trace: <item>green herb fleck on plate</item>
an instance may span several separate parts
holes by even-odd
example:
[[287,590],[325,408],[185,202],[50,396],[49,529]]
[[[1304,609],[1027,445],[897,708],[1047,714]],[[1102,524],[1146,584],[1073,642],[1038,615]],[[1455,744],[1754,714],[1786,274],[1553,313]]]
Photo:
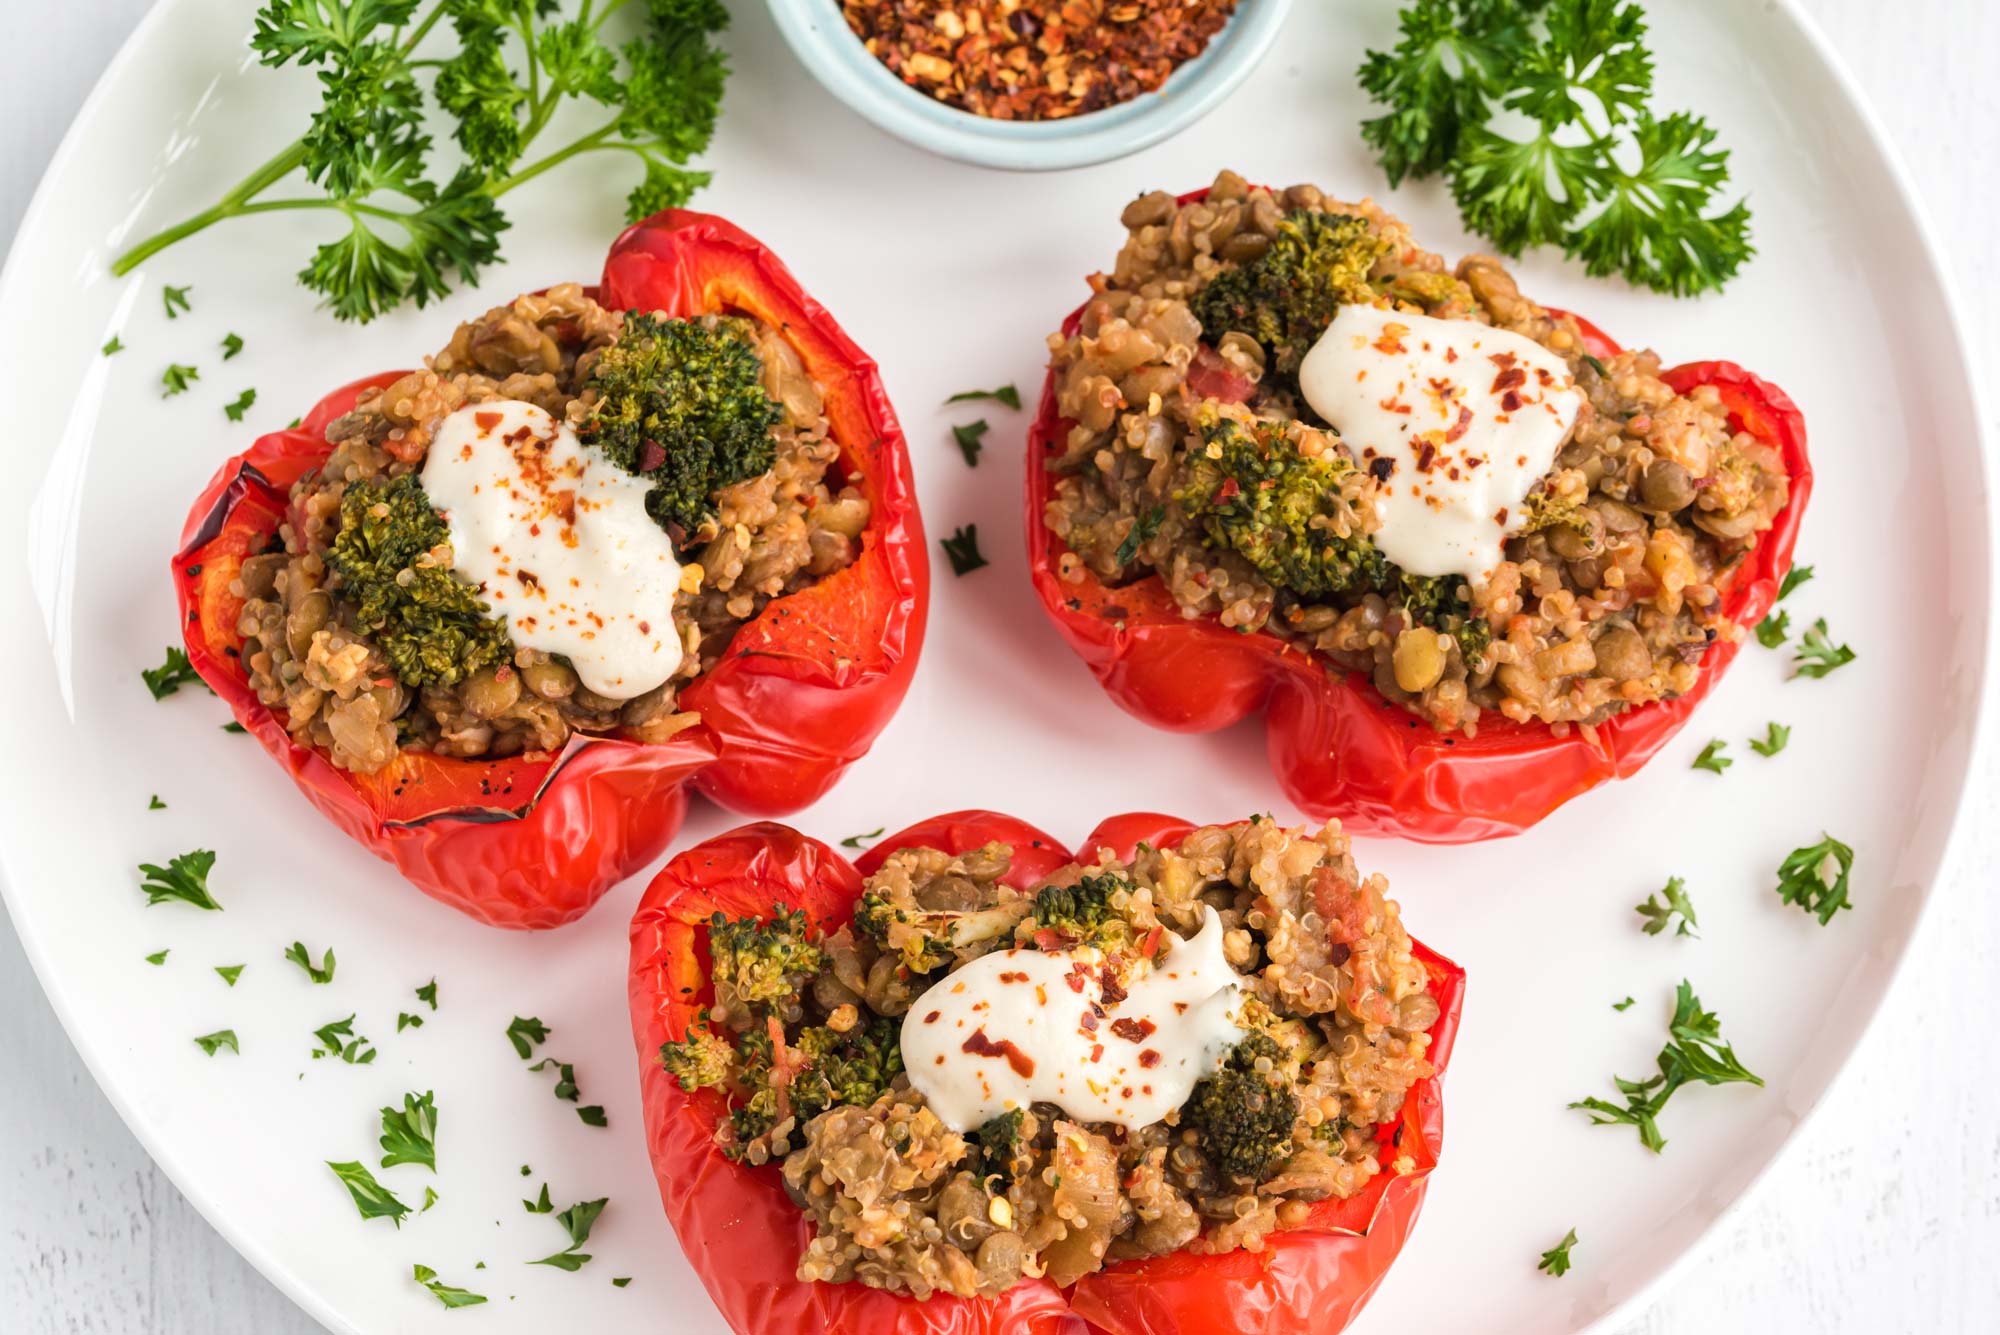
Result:
[[437,1121],[433,1092],[427,1091],[422,1095],[404,1093],[402,1110],[387,1105],[380,1109],[382,1133],[379,1142],[384,1153],[379,1165],[385,1169],[402,1164],[419,1164],[435,1172],[435,1141]]
[[946,404],[975,401],[997,401],[1014,410],[1019,410],[1022,406],[1022,400],[1017,387],[1010,383],[987,391],[978,389],[959,392],[952,395],[945,400]]
[[215,966],[214,971],[231,989],[235,986],[246,965],[241,964],[226,966]]
[[1557,1246],[1542,1253],[1537,1268],[1553,1277],[1559,1277],[1566,1274],[1571,1268],[1571,1251],[1578,1241],[1576,1230],[1572,1228]]
[[193,383],[199,379],[199,372],[197,366],[170,363],[162,375],[161,380],[163,388],[162,398],[170,398],[187,392]]
[[253,388],[245,388],[234,401],[224,406],[225,413],[229,420],[235,422],[242,421],[246,413],[256,403],[257,391]]
[[839,841],[842,847],[852,849],[860,849],[867,843],[879,838],[885,833],[886,827],[879,827],[874,831],[849,836]]
[[1827,622],[1821,617],[1802,637],[1797,655],[1794,660],[1795,676],[1818,679],[1853,661],[1858,655],[1846,644],[1834,645],[1829,636]]
[[1647,935],[1657,935],[1664,931],[1675,917],[1680,918],[1674,934],[1681,936],[1696,937],[1698,924],[1694,908],[1684,889],[1684,879],[1671,876],[1662,891],[1650,896],[1646,902],[1637,906],[1635,911],[1646,920],[1642,929]]
[[1817,917],[1822,926],[1828,925],[1840,910],[1850,909],[1849,884],[1855,855],[1852,847],[1826,834],[1819,843],[1794,850],[1783,862],[1778,871],[1778,892],[1783,903],[1795,905]]
[[959,527],[948,537],[941,539],[941,544],[955,575],[962,576],[987,565],[987,560],[979,551],[976,524]]
[[1791,727],[1771,721],[1767,726],[1767,734],[1763,740],[1751,739],[1748,744],[1753,751],[1760,755],[1768,758],[1776,755],[1785,749],[1788,743]]
[[148,894],[148,907],[170,901],[180,901],[205,910],[220,911],[222,907],[209,891],[207,880],[216,860],[214,851],[197,849],[174,857],[166,867],[141,863],[138,869],[144,877],[141,888]]
[[302,942],[295,941],[284,953],[285,959],[298,965],[307,975],[313,984],[330,984],[335,976],[336,962],[333,950],[329,947],[323,953],[322,963],[316,967],[312,962],[310,954]]
[[1707,743],[1693,764],[1691,768],[1706,770],[1719,775],[1734,763],[1733,759],[1724,757],[1722,753],[1726,748],[1726,742],[1716,738]]
[[158,668],[141,669],[141,678],[156,702],[176,693],[181,686],[195,684],[201,680],[183,649],[171,646],[166,648],[163,662]]
[[968,466],[977,466],[982,447],[981,440],[989,429],[989,425],[983,418],[967,424],[955,425],[951,428],[954,439]]
[[1594,1125],[1634,1125],[1644,1146],[1658,1154],[1666,1142],[1656,1120],[1674,1094],[1683,1087],[1696,1083],[1714,1086],[1731,1083],[1748,1083],[1762,1087],[1763,1081],[1743,1065],[1730,1046],[1721,1042],[1718,1015],[1704,1011],[1689,982],[1684,979],[1677,990],[1677,1004],[1669,1026],[1669,1040],[1657,1057],[1658,1074],[1640,1082],[1612,1077],[1625,1102],[1622,1106],[1600,1098],[1585,1098],[1568,1106],[1588,1112]]
[[191,285],[177,287],[163,284],[162,299],[165,316],[170,320],[177,319],[178,315],[190,309],[188,294],[192,291]]
[[515,1016],[508,1027],[506,1034],[519,1056],[524,1060],[532,1056],[534,1047],[546,1041],[550,1031],[537,1017],[524,1017]]
[[223,1029],[212,1033],[194,1038],[193,1042],[201,1048],[204,1053],[212,1057],[222,1048],[227,1047],[232,1053],[241,1054],[237,1035],[233,1029]]

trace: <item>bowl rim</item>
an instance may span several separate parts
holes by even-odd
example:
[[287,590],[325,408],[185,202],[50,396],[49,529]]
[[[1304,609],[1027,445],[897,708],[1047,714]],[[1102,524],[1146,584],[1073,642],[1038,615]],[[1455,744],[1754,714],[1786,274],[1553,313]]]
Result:
[[977,165],[1017,171],[1044,171],[1092,165],[1135,153],[1172,136],[1214,110],[1259,64],[1275,40],[1294,0],[1240,0],[1236,11],[1200,55],[1178,67],[1159,90],[1098,111],[1054,121],[999,121],[953,107],[911,88],[865,50],[841,16],[837,0],[768,0],[767,10],[794,56],[822,87],[877,128],[928,152]]

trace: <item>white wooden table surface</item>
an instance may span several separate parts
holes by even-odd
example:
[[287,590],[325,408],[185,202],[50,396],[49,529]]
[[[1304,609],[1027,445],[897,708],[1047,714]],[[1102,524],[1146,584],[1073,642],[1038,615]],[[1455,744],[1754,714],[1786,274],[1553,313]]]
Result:
[[[2000,1028],[1992,1020],[2000,998],[2000,749],[1989,736],[1976,782],[1974,819],[1891,1004],[1817,1120],[1705,1254],[1618,1335],[1749,1331],[1825,1335],[1979,1332],[2000,1330]],[[309,1335],[316,1325],[226,1246],[149,1160],[84,1070],[36,984],[11,929],[0,929],[0,1329],[25,1335]],[[1992,0],[1804,0],[1859,77],[1912,170],[1965,293],[1976,367],[2000,366],[2000,249],[1993,240],[2000,200],[2000,8]],[[75,110],[150,0],[20,0],[9,4],[7,46],[0,65],[0,248],[10,241],[36,182]]]

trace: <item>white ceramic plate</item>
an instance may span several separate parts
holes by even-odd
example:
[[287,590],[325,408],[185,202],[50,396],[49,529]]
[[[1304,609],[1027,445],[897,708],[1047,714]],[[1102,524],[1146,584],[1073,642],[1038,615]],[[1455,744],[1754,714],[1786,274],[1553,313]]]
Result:
[[[337,1330],[720,1330],[660,1214],[642,1147],[623,985],[632,881],[576,927],[535,937],[489,931],[426,899],[319,819],[200,690],[155,705],[136,678],[177,635],[165,566],[190,498],[220,460],[352,376],[410,362],[494,298],[596,271],[628,181],[574,166],[511,199],[510,266],[437,308],[353,330],[319,314],[292,280],[317,226],[294,215],[233,223],[112,281],[103,263],[126,240],[206,203],[304,117],[310,80],[256,70],[241,45],[249,20],[236,0],[169,0],[143,24],[89,103],[51,170],[0,281],[0,372],[14,412],[0,502],[0,608],[15,642],[0,729],[0,849],[14,921],[66,1027],[122,1115],[202,1212],[290,1295]],[[1636,1296],[1740,1198],[1822,1096],[1886,991],[1945,853],[1987,670],[1989,548],[1978,418],[1939,271],[1906,191],[1852,90],[1788,6],[1654,4],[1663,104],[1697,106],[1723,127],[1755,206],[1763,254],[1724,298],[1680,304],[1590,280],[1548,255],[1524,265],[1525,288],[1674,358],[1733,357],[1786,385],[1809,414],[1820,480],[1800,551],[1819,577],[1793,598],[1794,619],[1824,615],[1861,658],[1826,682],[1784,680],[1783,658],[1752,645],[1683,741],[1638,780],[1592,793],[1522,840],[1453,850],[1367,844],[1363,865],[1387,871],[1417,932],[1470,969],[1469,1007],[1447,1091],[1450,1138],[1424,1223],[1360,1328],[1548,1334],[1583,1329]],[[1360,195],[1380,185],[1353,132],[1363,110],[1349,74],[1362,46],[1390,36],[1392,4],[1302,5],[1264,74],[1178,141],[1102,169],[1027,179],[938,162],[863,125],[795,67],[759,7],[738,5],[737,68],[705,204],[766,238],[880,362],[909,429],[931,531],[977,521],[993,566],[960,581],[941,570],[925,666],[903,711],[869,758],[801,826],[829,839],[970,804],[1008,809],[1072,839],[1112,810],[1145,807],[1227,819],[1272,805],[1259,724],[1196,740],[1149,731],[1115,711],[1042,621],[1021,570],[1018,452],[1026,418],[995,409],[984,464],[968,471],[949,442],[941,400],[969,385],[1038,384],[1044,336],[1118,244],[1117,209],[1136,190],[1203,185],[1218,167]],[[1675,981],[1689,976],[1766,1086],[1685,1092],[1669,1110],[1664,1158],[1563,1106],[1650,1066]],[[438,1207],[402,1227],[361,1220],[321,1161],[373,1157],[377,1107],[434,1088],[441,1113]],[[1772,868],[1825,828],[1857,845],[1856,909],[1825,929],[1775,898]],[[217,849],[221,915],[143,905],[133,867],[198,845]],[[502,1033],[513,1014],[539,1015],[610,1128],[591,1130],[514,1056]],[[581,1273],[524,1265],[563,1241],[555,1224],[520,1207],[547,1180],[557,1204],[610,1195]],[[1631,905],[1682,874],[1702,911],[1700,942],[1641,936]],[[353,1012],[382,1055],[368,1067],[308,1060],[312,1028]],[[1469,245],[1440,191],[1409,188],[1395,200],[1437,249]],[[414,1261],[495,1299],[475,1314],[447,1314],[408,1278]],[[318,988],[279,956],[294,938],[339,952],[337,981]],[[1585,1239],[1566,1280],[1535,1274],[1535,1255],[1574,1225]],[[434,975],[442,996],[421,1030],[395,1033],[396,1015]],[[1721,778],[1687,766],[1707,737],[1730,738],[1737,766]],[[1772,718],[1794,725],[1790,750],[1767,762],[1743,745]],[[201,365],[198,389],[163,403],[157,379],[169,359]],[[230,1025],[242,1055],[203,1056],[189,1039]],[[192,313],[165,321],[160,284],[193,284]],[[220,406],[250,384],[260,397],[246,424],[226,423]],[[431,1179],[407,1166],[381,1175],[408,1200]],[[699,808],[681,846],[732,822]],[[231,330],[248,348],[225,366],[216,345]],[[233,990],[211,968],[248,962]]]

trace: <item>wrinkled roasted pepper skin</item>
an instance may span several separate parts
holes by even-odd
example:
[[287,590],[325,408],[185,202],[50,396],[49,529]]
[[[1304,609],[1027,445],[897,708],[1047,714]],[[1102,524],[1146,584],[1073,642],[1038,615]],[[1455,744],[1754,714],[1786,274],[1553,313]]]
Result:
[[[709,914],[768,917],[776,906],[802,909],[821,931],[848,922],[865,878],[899,847],[930,846],[961,853],[998,839],[1015,850],[1006,883],[1027,891],[1076,856],[1039,828],[994,812],[964,811],[927,820],[883,839],[853,864],[821,842],[772,822],[744,826],[679,854],[652,881],[632,921],[629,989],[648,1147],[669,1219],[689,1261],[732,1329],[742,1335],[1018,1335],[1330,1335],[1344,1328],[1370,1297],[1412,1229],[1443,1140],[1440,1083],[1457,1032],[1464,971],[1419,944],[1440,1009],[1430,1053],[1439,1073],[1415,1085],[1397,1122],[1380,1127],[1386,1161],[1407,1154],[1413,1167],[1403,1175],[1385,1171],[1353,1199],[1318,1203],[1304,1226],[1272,1235],[1263,1251],[1207,1256],[1184,1253],[1115,1265],[1062,1291],[1046,1280],[1027,1280],[989,1301],[940,1296],[924,1302],[854,1283],[833,1285],[799,1281],[794,1269],[812,1231],[784,1190],[777,1167],[731,1163],[711,1139],[726,1106],[714,1090],[685,1094],[659,1063],[660,1044],[681,1036],[711,998],[705,940]],[[1079,846],[1130,858],[1138,841],[1172,848],[1196,826],[1172,817],[1134,812],[1104,820]]]
[[[1441,733],[1382,697],[1365,675],[1332,672],[1313,655],[1268,633],[1241,634],[1210,618],[1186,619],[1157,575],[1114,589],[1087,570],[1073,583],[1057,572],[1067,548],[1043,520],[1056,486],[1047,464],[1070,424],[1059,416],[1053,367],[1028,439],[1025,519],[1032,584],[1048,616],[1115,702],[1142,721],[1173,731],[1206,733],[1265,709],[1269,761],[1288,799],[1315,818],[1338,816],[1351,834],[1395,836],[1428,843],[1461,843],[1521,833],[1591,787],[1636,773],[1680,730],[1721,679],[1743,640],[1716,643],[1693,690],[1681,696],[1625,711],[1590,731],[1557,736],[1547,725],[1514,723],[1488,710],[1475,737]],[[1663,377],[1678,394],[1709,384],[1720,392],[1732,425],[1781,450],[1789,476],[1789,502],[1722,586],[1725,614],[1747,631],[1770,611],[1791,556],[1813,483],[1803,416],[1783,391],[1730,362],[1704,361],[1672,368]],[[1587,349],[1601,358],[1618,354],[1618,344],[1579,318]],[[1065,333],[1075,332],[1081,309],[1064,322]]]
[[871,500],[871,515],[858,560],[800,593],[773,601],[738,633],[720,660],[680,696],[703,721],[663,744],[574,735],[560,753],[475,761],[407,751],[377,775],[354,775],[295,742],[247,684],[236,626],[242,602],[229,588],[244,557],[273,548],[293,482],[327,458],[324,429],[367,389],[396,379],[397,371],[360,380],[325,397],[294,429],[268,434],[221,468],[194,504],[172,570],[192,665],[322,813],[427,893],[490,925],[524,929],[552,928],[582,915],[608,888],[662,854],[684,818],[690,790],[750,816],[793,812],[818,798],[864,753],[900,703],[917,662],[928,606],[928,566],[904,440],[874,365],[769,251],[735,226],[707,215],[671,210],[629,228],[613,246],[597,296],[606,306],[690,316],[726,309],[756,314],[786,331],[809,371],[822,383],[843,473]]

